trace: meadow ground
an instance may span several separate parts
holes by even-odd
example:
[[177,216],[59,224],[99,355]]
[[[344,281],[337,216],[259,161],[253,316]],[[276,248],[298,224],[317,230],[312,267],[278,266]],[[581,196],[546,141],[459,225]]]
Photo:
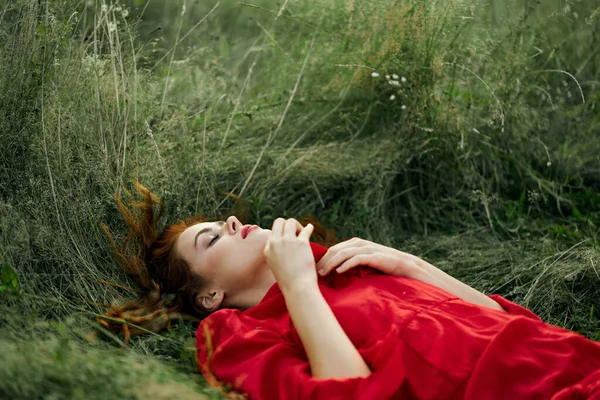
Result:
[[301,218],[312,214],[341,239],[357,236],[416,254],[485,293],[499,293],[532,309],[546,321],[600,340],[600,72],[600,6],[588,1],[471,0],[285,1],[152,1],[0,0],[0,398],[20,399],[103,398],[221,398],[196,372],[192,324],[182,322],[162,334],[134,337],[122,350],[123,338],[106,331],[93,320],[110,306],[136,296],[131,283],[113,260],[99,221],[119,238],[127,231],[112,196],[131,188],[134,178],[159,195],[166,205],[164,225],[198,212],[216,219],[234,213],[247,222],[269,227],[277,216]]

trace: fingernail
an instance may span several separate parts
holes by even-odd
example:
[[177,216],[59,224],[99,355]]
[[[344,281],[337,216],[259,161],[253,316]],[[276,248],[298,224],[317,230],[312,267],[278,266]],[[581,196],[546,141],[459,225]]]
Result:
[[319,275],[323,275],[324,274],[324,270],[323,269],[319,269],[318,271]]

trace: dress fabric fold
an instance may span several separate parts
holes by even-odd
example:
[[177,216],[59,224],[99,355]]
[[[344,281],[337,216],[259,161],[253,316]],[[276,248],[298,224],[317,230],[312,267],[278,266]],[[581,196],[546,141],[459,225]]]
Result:
[[[399,399],[508,399],[512,400],[525,399],[600,399],[600,344],[573,332],[543,322],[532,312],[498,295],[489,296],[504,308],[506,312],[471,304],[433,285],[404,277],[388,276],[368,267],[358,267],[341,274],[333,272],[324,278],[319,277],[319,288],[340,324],[373,373],[366,378],[326,379],[313,378],[303,346],[287,311],[284,298],[276,283],[272,286],[259,304],[247,310],[224,309],[217,311],[201,322],[196,333],[199,369],[210,383],[219,383],[248,394],[250,399],[364,399],[368,400]],[[316,263],[326,253],[327,247],[310,242]]]

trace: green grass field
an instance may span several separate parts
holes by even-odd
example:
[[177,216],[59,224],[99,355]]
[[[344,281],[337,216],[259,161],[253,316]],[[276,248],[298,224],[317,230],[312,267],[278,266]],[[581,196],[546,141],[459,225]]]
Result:
[[[362,2],[352,0],[161,1],[0,0],[0,358],[0,399],[124,398],[219,398],[223,395],[206,386],[194,363],[194,326],[183,323],[165,333],[135,337],[121,350],[123,338],[107,333],[93,320],[111,305],[133,298],[131,283],[110,256],[110,248],[98,224],[103,221],[118,238],[127,231],[112,196],[131,188],[134,178],[159,195],[166,205],[165,224],[198,212],[217,219],[240,211],[249,222],[269,228],[276,217],[315,216],[341,239],[357,236],[416,254],[485,293],[498,293],[533,310],[545,320],[600,341],[600,55],[600,6],[589,1],[417,0]],[[242,212],[228,193],[239,196],[246,206]]]

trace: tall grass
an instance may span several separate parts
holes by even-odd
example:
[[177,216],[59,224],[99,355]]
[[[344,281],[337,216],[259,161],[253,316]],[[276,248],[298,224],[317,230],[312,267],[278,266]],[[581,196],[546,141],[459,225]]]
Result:
[[[200,396],[218,394],[204,389],[193,362],[193,327],[182,324],[166,334],[137,338],[119,357],[111,349],[122,345],[121,339],[102,331],[92,320],[109,305],[135,295],[123,273],[116,268],[97,223],[102,220],[116,234],[125,230],[111,195],[126,189],[134,176],[163,198],[169,222],[198,212],[219,218],[234,207],[229,192],[247,201],[250,222],[268,227],[277,216],[300,217],[311,212],[342,237],[358,236],[418,254],[482,291],[501,293],[530,307],[546,320],[598,339],[600,289],[598,231],[600,221],[599,54],[594,45],[600,23],[600,10],[589,3],[492,1],[381,1],[375,4],[351,1],[270,2],[85,2],[70,0],[0,1],[0,260],[3,270],[0,321],[0,346],[8,361],[3,363],[0,386],[10,398],[72,397],[97,391],[121,376],[110,388],[118,396],[140,397],[148,393],[138,384],[127,386],[126,381],[147,382],[153,379],[152,365],[160,365],[167,399],[170,384]],[[45,361],[35,368],[39,385],[30,386],[26,372],[39,352]],[[129,372],[128,363],[143,366]]]

